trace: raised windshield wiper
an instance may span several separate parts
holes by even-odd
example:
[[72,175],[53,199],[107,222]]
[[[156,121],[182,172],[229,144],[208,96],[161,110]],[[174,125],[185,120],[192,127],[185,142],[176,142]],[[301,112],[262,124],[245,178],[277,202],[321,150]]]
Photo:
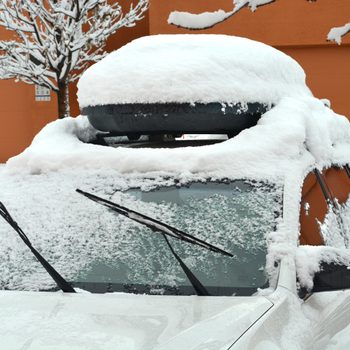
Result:
[[96,202],[109,208],[137,222],[149,227],[153,230],[159,231],[167,235],[187,242],[196,245],[200,246],[208,250],[228,256],[233,257],[232,254],[222,249],[204,241],[169,225],[160,221],[120,205],[79,189],[76,189],[77,192]]
[[59,288],[64,292],[75,293],[75,291],[71,285],[61,276],[47,260],[43,258],[41,254],[33,247],[30,241],[26,235],[23,231],[18,225],[16,221],[14,221],[4,204],[0,201],[0,214],[10,225],[18,234],[23,241],[41,264],[50,275],[56,283]]
[[205,296],[209,295],[207,290],[196,277],[176,253],[168,240],[167,235],[202,247],[212,251],[220,253],[232,257],[233,255],[202,240],[188,234],[159,221],[140,213],[138,213],[132,210],[92,194],[76,189],[77,192],[98,203],[105,206],[114,211],[128,218],[148,227],[153,231],[157,231],[162,234],[171,252],[179,263],[182,269],[188,278],[198,296]]

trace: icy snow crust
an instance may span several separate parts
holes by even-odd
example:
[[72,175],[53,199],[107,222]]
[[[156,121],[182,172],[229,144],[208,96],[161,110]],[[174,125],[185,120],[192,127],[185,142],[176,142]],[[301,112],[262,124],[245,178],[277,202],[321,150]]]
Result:
[[80,107],[111,104],[138,103],[160,103],[173,102],[194,103],[198,102],[205,103],[213,102],[232,103],[258,102],[270,104],[276,104],[283,96],[292,96],[311,95],[305,84],[305,74],[297,62],[283,53],[267,45],[244,38],[222,35],[158,35],[139,38],[110,54],[100,62],[90,67],[83,75],[78,84],[78,98]]

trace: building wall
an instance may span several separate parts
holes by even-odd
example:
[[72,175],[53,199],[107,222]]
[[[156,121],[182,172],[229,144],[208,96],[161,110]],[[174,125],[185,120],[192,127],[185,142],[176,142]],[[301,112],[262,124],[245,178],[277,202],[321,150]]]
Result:
[[[228,11],[232,10],[232,0],[213,0],[209,1],[197,0],[150,0],[151,6],[147,17],[134,27],[121,29],[107,42],[107,50],[111,51],[140,36],[151,34],[182,33],[216,33],[242,36],[261,41],[278,48],[295,58],[303,67],[307,74],[307,81],[315,96],[330,99],[334,110],[339,113],[350,116],[350,104],[347,83],[350,79],[350,35],[345,37],[341,46],[326,42],[325,38],[330,28],[342,25],[350,21],[350,0],[319,0],[315,2],[310,2],[306,0],[279,0],[269,5],[260,8],[254,13],[246,8],[224,22],[208,30],[194,31],[178,28],[166,22],[170,12],[176,10],[197,13],[222,9]],[[56,97],[52,93],[50,102],[35,102],[34,86],[18,82],[0,80],[0,162],[4,162],[10,157],[22,152],[30,143],[35,135],[43,126],[57,117]],[[71,109],[72,115],[79,115],[79,109],[76,99],[76,88],[73,84],[71,88]],[[0,39],[9,39],[11,33],[0,28]],[[121,0],[121,4],[126,10],[130,0]]]
[[[168,25],[167,20],[170,12],[175,10],[196,13],[221,9],[228,11],[232,10],[232,0],[213,0],[209,1],[197,0],[174,0],[170,1],[158,0],[150,0],[151,4],[150,11],[150,34],[165,33],[208,33],[225,34],[241,36],[264,42],[270,45],[275,46],[326,45],[335,45],[325,42],[326,35],[331,27],[342,25],[350,21],[350,2],[346,0],[318,0],[314,2],[303,0],[278,0],[265,6],[259,7],[254,13],[246,7],[232,17],[210,29],[198,31],[190,31],[186,29],[182,29],[172,25]],[[350,44],[349,37],[343,40]]]
[[259,8],[254,12],[246,7],[232,17],[210,29],[193,31],[167,24],[167,20],[170,12],[175,10],[196,13],[221,9],[228,11],[232,10],[232,0],[217,0],[213,1],[193,0],[174,0],[170,1],[156,0],[151,0],[150,13],[150,34],[166,34],[189,33],[194,34],[209,33],[235,35],[257,40],[273,46],[283,51],[298,61],[304,69],[307,75],[307,82],[316,97],[330,99],[334,110],[339,113],[350,117],[350,100],[347,86],[350,79],[350,34],[344,37],[342,46],[326,41],[327,34],[332,27],[340,26],[350,21],[350,0],[319,0],[315,2],[304,0],[277,0],[273,3]]

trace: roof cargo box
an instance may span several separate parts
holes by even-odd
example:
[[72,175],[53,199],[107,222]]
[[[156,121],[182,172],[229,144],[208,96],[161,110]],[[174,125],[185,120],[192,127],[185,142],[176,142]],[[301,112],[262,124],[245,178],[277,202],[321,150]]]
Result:
[[85,71],[78,84],[78,99],[82,114],[87,115],[91,124],[97,129],[106,133],[136,137],[140,135],[225,134],[232,137],[244,129],[255,126],[261,115],[284,98],[289,97],[312,95],[305,83],[305,73],[296,61],[283,53],[269,46],[248,39],[225,35],[156,35],[139,38],[111,53]]
[[200,103],[193,104],[187,103],[155,103],[151,104],[115,104],[95,106],[90,106],[83,108],[82,113],[88,116],[90,123],[97,129],[101,131],[113,133],[115,135],[126,135],[136,133],[147,135],[162,134],[205,133],[210,134],[210,133],[234,135],[246,128],[256,125],[261,115],[268,110],[268,106],[258,103],[238,104],[232,105],[217,103],[210,103],[206,104]]

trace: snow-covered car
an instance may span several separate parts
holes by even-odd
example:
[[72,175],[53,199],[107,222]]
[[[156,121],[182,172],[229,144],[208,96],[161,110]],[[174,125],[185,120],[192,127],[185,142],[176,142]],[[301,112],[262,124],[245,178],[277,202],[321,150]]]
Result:
[[[0,169],[1,213],[5,220],[1,221],[0,270],[0,338],[3,349],[66,349],[173,350],[284,349],[344,349],[349,347],[350,275],[350,201],[350,126],[348,120],[332,111],[325,102],[314,97],[305,84],[305,73],[294,60],[273,48],[247,39],[218,35],[163,35],[141,38],[113,53],[87,70],[79,82],[79,103],[90,120],[112,118],[102,122],[102,133],[91,126],[87,116],[58,120],[46,126],[23,153],[11,159]],[[195,107],[215,106],[213,119],[232,118],[234,123],[221,129],[192,126],[185,130],[181,126],[201,115]],[[226,135],[220,138],[149,138],[158,134],[178,135],[182,131],[198,133],[204,131],[220,132]],[[260,106],[253,125],[242,125],[240,115],[248,115],[252,104]],[[162,127],[152,126],[154,114],[162,119],[181,117],[174,128],[171,120]],[[119,129],[121,105],[127,105],[127,129]],[[94,144],[103,138],[108,146]],[[136,130],[140,118],[145,125]]]

